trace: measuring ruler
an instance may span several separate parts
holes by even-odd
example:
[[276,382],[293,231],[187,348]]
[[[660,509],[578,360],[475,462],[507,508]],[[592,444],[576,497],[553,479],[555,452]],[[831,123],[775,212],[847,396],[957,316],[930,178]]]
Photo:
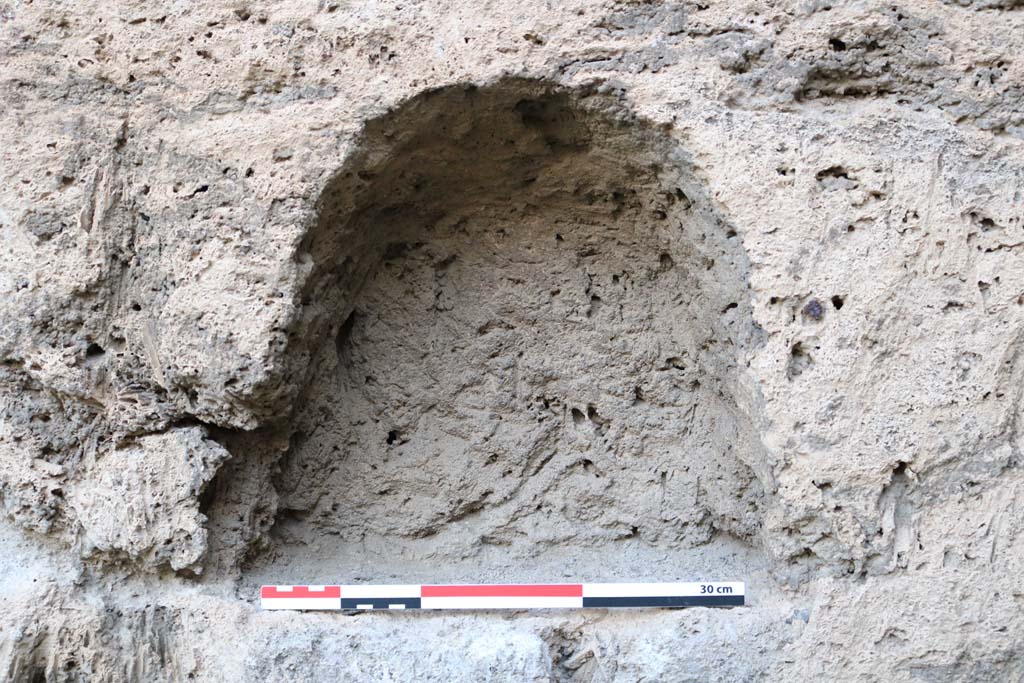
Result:
[[423,585],[267,585],[261,586],[261,607],[266,610],[392,610],[415,609],[496,609],[659,607],[673,608],[699,606],[712,607],[743,606],[745,593],[743,582],[694,582],[688,583],[499,584]]

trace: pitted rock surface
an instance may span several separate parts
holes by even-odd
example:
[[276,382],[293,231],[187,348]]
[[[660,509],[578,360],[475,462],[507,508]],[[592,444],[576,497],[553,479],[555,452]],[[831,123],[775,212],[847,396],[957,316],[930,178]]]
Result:
[[[1024,678],[1022,443],[1024,436],[1024,7],[1016,0],[888,3],[575,1],[563,3],[244,2],[157,6],[129,1],[51,5],[0,1],[0,607],[0,675],[10,681],[711,681],[766,680],[1006,681]],[[739,609],[441,614],[261,613],[255,603],[259,583],[745,580],[749,604]]]

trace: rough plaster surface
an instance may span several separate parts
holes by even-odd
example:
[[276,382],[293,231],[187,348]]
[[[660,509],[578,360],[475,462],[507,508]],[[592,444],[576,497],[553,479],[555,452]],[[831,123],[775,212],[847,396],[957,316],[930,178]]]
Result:
[[[0,607],[0,674],[10,681],[709,681],[764,680],[1007,681],[1024,679],[1024,477],[1021,472],[1024,348],[1024,9],[1017,0],[967,2],[457,3],[298,2],[185,4],[0,2]],[[260,613],[254,603],[258,583],[570,580],[746,580],[749,605],[729,610],[438,615]]]

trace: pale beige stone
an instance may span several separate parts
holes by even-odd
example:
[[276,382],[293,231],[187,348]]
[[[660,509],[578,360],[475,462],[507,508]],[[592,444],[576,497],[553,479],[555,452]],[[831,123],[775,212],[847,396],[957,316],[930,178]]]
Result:
[[[168,4],[102,1],[97,3],[0,2],[0,655],[0,672],[11,681],[716,681],[761,680],[1009,681],[1024,678],[1021,430],[1024,377],[1024,17],[1018,0],[897,3],[771,2],[251,2]],[[733,610],[437,615],[262,614],[255,607],[259,583],[702,579],[747,581],[750,604]]]

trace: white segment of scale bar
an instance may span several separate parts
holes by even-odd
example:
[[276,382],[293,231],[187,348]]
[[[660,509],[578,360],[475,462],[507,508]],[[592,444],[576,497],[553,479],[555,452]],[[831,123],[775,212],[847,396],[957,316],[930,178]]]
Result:
[[421,599],[421,609],[521,609],[544,608],[580,608],[584,605],[582,597],[505,596],[459,596],[455,597],[425,597]]
[[341,585],[341,594],[345,599],[356,598],[419,598],[421,594],[421,585]]
[[341,598],[279,598],[261,598],[261,608],[267,610],[341,610]]
[[726,595],[743,596],[745,584],[741,582],[708,582],[700,583],[688,582],[686,583],[611,583],[583,584],[583,597],[589,598],[606,597],[656,597]]

